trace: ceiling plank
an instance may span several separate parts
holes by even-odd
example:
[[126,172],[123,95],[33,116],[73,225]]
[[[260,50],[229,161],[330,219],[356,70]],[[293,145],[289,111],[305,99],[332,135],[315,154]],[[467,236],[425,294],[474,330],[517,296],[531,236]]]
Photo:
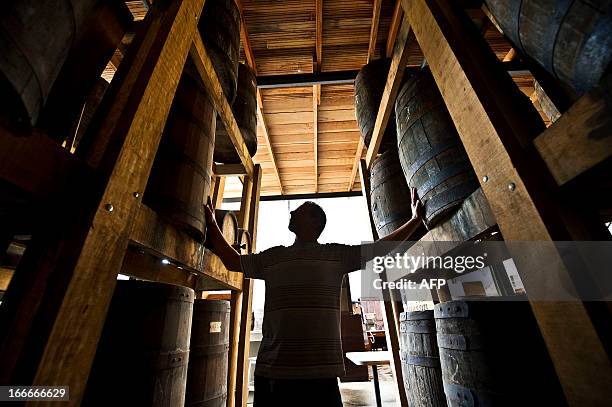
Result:
[[396,0],[396,2],[389,30],[386,47],[386,57],[391,58],[393,54],[394,45],[397,37],[402,20],[403,14],[403,9],[401,6],[401,0]]
[[322,57],[323,35],[323,7],[322,0],[316,0],[316,37],[315,46],[316,58],[315,71],[320,73],[322,64]]
[[263,99],[260,91],[258,88],[257,93],[257,120],[261,125],[265,142],[272,164],[280,190],[280,194],[283,195],[283,187],[279,173],[277,164],[270,140],[269,134],[265,119],[263,113]]
[[382,0],[374,0],[373,7],[372,21],[371,26],[369,44],[367,62],[369,63],[372,58],[373,58],[375,50],[379,24],[381,11]]
[[368,168],[371,168],[372,163],[378,152],[382,139],[385,130],[394,105],[394,101],[400,87],[407,60],[410,39],[415,37],[411,33],[410,24],[407,18],[404,16],[401,28],[394,49],[393,56],[386,84],[381,100],[380,106],[376,120],[366,158]]

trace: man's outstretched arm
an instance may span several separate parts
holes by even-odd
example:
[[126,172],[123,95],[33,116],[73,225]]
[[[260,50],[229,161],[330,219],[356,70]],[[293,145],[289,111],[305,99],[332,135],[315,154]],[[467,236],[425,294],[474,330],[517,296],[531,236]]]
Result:
[[205,207],[205,212],[207,228],[207,245],[221,260],[226,268],[231,271],[241,272],[240,254],[226,241],[221,232],[214,216],[214,210],[209,202]]

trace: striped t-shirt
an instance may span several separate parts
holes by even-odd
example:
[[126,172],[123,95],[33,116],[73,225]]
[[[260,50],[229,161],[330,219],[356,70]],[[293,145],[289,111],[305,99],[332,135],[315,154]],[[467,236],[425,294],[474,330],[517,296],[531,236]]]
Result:
[[340,327],[340,290],[344,274],[361,268],[361,246],[313,243],[309,244],[295,244],[289,247],[280,246],[271,248],[260,253],[241,256],[241,264],[245,277],[265,280],[266,286],[263,328],[263,338],[258,354],[255,375],[278,379],[297,378],[330,378],[344,375],[344,369]]

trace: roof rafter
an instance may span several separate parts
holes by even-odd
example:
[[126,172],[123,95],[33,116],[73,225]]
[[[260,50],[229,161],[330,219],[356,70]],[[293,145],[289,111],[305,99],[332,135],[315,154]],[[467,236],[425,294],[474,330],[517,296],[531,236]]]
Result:
[[381,12],[382,0],[374,0],[373,6],[373,10],[371,27],[369,43],[367,60],[368,64],[374,56],[375,49]]

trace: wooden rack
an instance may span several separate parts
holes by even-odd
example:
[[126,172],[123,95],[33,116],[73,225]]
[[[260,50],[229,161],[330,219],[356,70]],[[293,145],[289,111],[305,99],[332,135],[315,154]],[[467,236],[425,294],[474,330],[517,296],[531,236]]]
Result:
[[[249,230],[255,245],[262,168],[253,163],[197,28],[205,0],[178,0],[157,4],[147,13],[140,39],[134,41],[132,58],[122,63],[108,92],[109,108],[95,130],[96,153],[83,158],[72,155],[43,134],[28,134],[26,138],[0,128],[0,179],[14,185],[40,204],[40,213],[32,214],[35,227],[32,240],[13,277],[4,298],[0,323],[3,330],[0,337],[0,354],[3,360],[0,376],[3,383],[70,386],[70,404],[78,405],[82,397],[118,274],[125,273],[138,278],[188,286],[198,291],[228,289],[232,291],[232,320],[228,398],[231,405],[246,405],[252,283],[241,274],[227,270],[218,258],[203,245],[161,218],[141,201],[166,120],[186,59],[191,57],[240,157],[241,165],[232,167],[231,174],[238,172],[244,176],[239,226]],[[223,177],[231,172],[218,171],[212,198],[218,203],[222,198]]]
[[[447,0],[401,0],[404,17],[394,48],[392,62],[369,148],[360,168],[365,197],[369,197],[368,171],[375,158],[401,82],[410,41],[417,41],[425,57],[481,184],[481,188],[469,198],[452,218],[431,230],[423,237],[423,241],[468,241],[497,227],[505,239],[521,241],[602,240],[601,229],[589,209],[560,198],[565,185],[612,156],[612,137],[595,137],[609,131],[612,120],[606,101],[612,89],[610,77],[604,78],[599,86],[580,98],[551,126],[540,134],[533,134],[534,126],[526,120],[525,106],[513,99],[514,84],[484,40],[468,28],[469,20],[458,4]],[[604,341],[599,335],[600,329],[610,322],[608,317],[590,313],[587,305],[580,302],[564,303],[531,301],[531,307],[538,322],[569,406],[602,405],[612,398],[612,373]],[[572,276],[560,260],[555,270],[535,255],[528,258],[516,256],[517,267],[528,292],[552,271],[571,280]],[[397,330],[401,304],[394,298],[385,304],[388,333],[396,367],[398,363]],[[404,393],[401,369],[394,369],[400,396]],[[404,275],[387,275],[388,280],[397,280]]]

